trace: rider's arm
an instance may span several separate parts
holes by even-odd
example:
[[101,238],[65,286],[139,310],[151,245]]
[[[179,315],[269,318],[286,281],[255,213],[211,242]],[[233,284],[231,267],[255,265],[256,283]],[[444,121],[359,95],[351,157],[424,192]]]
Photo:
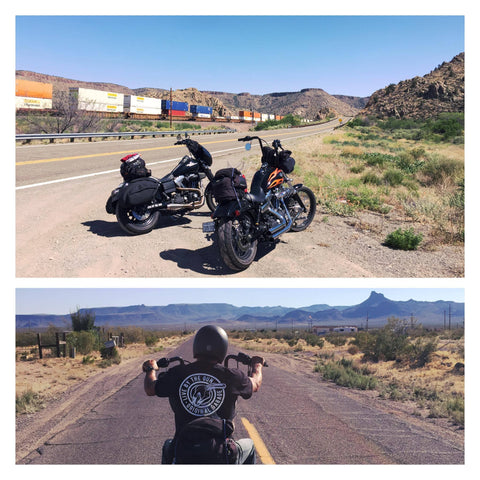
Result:
[[[144,381],[144,389],[145,393],[149,396],[155,396],[155,391],[156,375],[155,371],[158,370],[158,366],[154,360],[149,360],[143,363],[142,369],[146,374]],[[154,369],[150,369],[151,366]]]
[[249,377],[252,383],[252,391],[255,392],[259,390],[262,383],[263,376],[262,372],[262,368],[264,361],[261,357],[254,356],[251,361],[252,371],[251,376]]

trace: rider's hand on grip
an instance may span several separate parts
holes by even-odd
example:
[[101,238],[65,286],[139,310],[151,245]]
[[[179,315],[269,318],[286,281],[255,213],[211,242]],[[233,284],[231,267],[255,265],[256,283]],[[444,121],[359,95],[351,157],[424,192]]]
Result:
[[250,363],[251,365],[252,366],[256,364],[258,364],[265,365],[265,361],[263,357],[257,356],[253,356],[251,359]]
[[156,361],[154,360],[148,360],[143,363],[142,368],[143,372],[145,372],[145,373],[152,370],[158,370],[159,368]]

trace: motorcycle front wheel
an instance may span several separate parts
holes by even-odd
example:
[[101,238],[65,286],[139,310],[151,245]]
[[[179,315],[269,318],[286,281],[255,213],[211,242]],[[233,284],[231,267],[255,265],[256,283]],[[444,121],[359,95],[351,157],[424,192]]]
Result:
[[257,251],[257,240],[252,240],[251,236],[252,228],[252,221],[249,216],[244,215],[237,218],[221,222],[217,230],[218,239],[221,257],[225,264],[233,271],[241,271],[247,269],[251,264],[255,258]]
[[305,230],[312,222],[316,211],[316,199],[314,194],[307,186],[301,186],[294,195],[287,199],[287,206],[290,214],[293,220],[292,226],[290,230],[296,232]]
[[211,183],[208,183],[205,189],[204,194],[206,203],[211,212],[214,212],[217,206],[217,203],[213,194],[212,187]]
[[137,207],[136,209],[126,208],[117,203],[115,211],[118,223],[124,231],[131,235],[137,235],[149,233],[154,228],[158,221],[160,214],[159,210],[152,212],[145,209]]

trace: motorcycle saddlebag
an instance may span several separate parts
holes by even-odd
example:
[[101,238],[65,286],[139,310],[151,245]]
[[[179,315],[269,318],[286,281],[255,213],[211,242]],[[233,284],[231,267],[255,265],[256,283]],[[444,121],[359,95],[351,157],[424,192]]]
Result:
[[247,188],[247,183],[244,175],[242,175],[240,171],[235,168],[226,168],[217,171],[212,181],[212,192],[216,201],[220,204],[232,201],[233,200],[239,200],[245,192]]
[[122,196],[121,197],[121,202],[124,207],[132,207],[142,205],[147,205],[153,201],[160,186],[158,180],[151,178],[140,178],[133,180],[126,185]]
[[290,173],[294,170],[295,164],[295,160],[290,156],[292,152],[288,150],[284,150],[280,152],[279,153],[277,163],[278,168],[282,169],[286,174]]
[[120,168],[120,172],[123,178],[127,183],[134,179],[139,178],[143,178],[151,176],[151,170],[147,169],[145,162],[140,156],[137,152],[136,154],[131,154],[124,157],[121,160],[122,163]]

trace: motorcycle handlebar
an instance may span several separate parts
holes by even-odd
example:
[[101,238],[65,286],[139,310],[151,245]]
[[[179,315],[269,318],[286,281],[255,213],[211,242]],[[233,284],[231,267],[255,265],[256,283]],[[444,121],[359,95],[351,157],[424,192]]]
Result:
[[[226,357],[224,361],[224,366],[228,368],[228,364],[229,360],[235,360],[239,363],[241,363],[250,367],[252,358],[248,355],[241,352],[240,351],[237,355],[231,354]],[[266,361],[264,359],[263,366],[268,367],[268,365]]]
[[181,357],[175,357],[169,358],[163,357],[156,362],[159,368],[166,368],[173,362],[178,362],[184,366],[185,362]]

